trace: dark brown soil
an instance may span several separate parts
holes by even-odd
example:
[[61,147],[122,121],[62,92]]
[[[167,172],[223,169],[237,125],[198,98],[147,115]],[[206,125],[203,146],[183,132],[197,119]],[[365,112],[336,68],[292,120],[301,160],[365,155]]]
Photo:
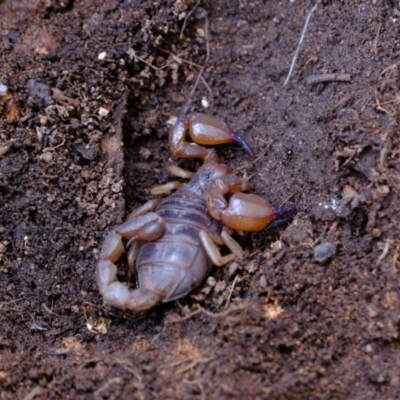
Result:
[[[289,85],[283,86],[312,1],[211,1],[200,6],[208,12],[210,31],[210,56],[203,75],[208,88],[200,82],[189,111],[207,112],[222,118],[251,143],[259,157],[253,162],[238,148],[223,145],[219,150],[225,162],[254,182],[254,191],[276,204],[296,204],[300,211],[291,225],[274,234],[251,234],[238,239],[250,255],[245,261],[213,270],[210,278],[188,297],[138,314],[105,307],[96,287],[94,276],[97,257],[105,234],[134,208],[151,198],[150,187],[169,180],[165,167],[174,162],[167,145],[168,120],[181,112],[206,57],[205,19],[190,17],[181,40],[180,30],[195,1],[108,0],[103,3],[91,0],[8,0],[0,3],[1,54],[0,82],[10,89],[0,102],[0,399],[398,399],[400,395],[399,191],[400,185],[400,98],[399,29],[400,9],[397,1],[322,1],[312,15]],[[351,81],[308,84],[307,77],[329,73],[350,73]],[[328,261],[316,262],[313,252],[317,245],[328,242],[336,245],[336,252]],[[202,107],[202,98],[211,104],[207,111]],[[198,163],[183,164],[195,170]]]

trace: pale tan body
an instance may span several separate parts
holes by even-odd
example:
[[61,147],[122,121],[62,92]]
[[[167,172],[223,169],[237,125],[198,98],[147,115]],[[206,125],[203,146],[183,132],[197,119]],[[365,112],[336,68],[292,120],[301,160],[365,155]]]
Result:
[[[170,134],[170,148],[174,155],[181,157],[198,157],[206,160],[188,184],[162,201],[151,201],[132,213],[126,222],[112,230],[106,238],[101,251],[96,273],[97,284],[105,301],[114,307],[139,311],[147,309],[160,302],[167,302],[184,296],[202,282],[207,275],[212,265],[223,265],[237,257],[242,258],[244,253],[238,243],[234,241],[225,226],[231,230],[258,231],[266,228],[277,218],[291,219],[296,212],[295,208],[278,209],[257,195],[240,193],[250,188],[250,184],[241,178],[229,173],[228,167],[218,162],[218,158],[214,150],[186,142],[185,137],[188,129],[193,140],[204,144],[211,140],[211,145],[235,141],[247,147],[247,144],[224,124],[215,118],[198,114],[184,118],[180,118]],[[117,268],[115,264],[124,250],[123,239],[130,240],[133,244],[128,254],[128,264],[135,271],[139,288],[132,290],[117,280]],[[222,257],[216,244],[225,245],[231,250],[232,254]],[[158,191],[176,189],[182,185],[178,182],[161,186]],[[178,169],[180,177],[193,175]],[[211,131],[212,139],[206,139]]]

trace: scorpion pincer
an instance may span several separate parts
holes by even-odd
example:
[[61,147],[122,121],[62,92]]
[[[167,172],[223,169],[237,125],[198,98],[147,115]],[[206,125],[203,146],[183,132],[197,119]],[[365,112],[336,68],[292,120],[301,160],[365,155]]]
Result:
[[[188,116],[180,117],[170,131],[169,140],[170,149],[175,157],[194,158],[204,159],[204,163],[195,174],[183,170],[177,167],[171,167],[171,173],[184,178],[193,178],[184,186],[179,182],[171,182],[155,188],[151,193],[156,194],[177,189],[174,193],[162,200],[151,200],[130,214],[126,222],[114,228],[106,237],[101,250],[96,272],[96,278],[99,290],[106,303],[118,308],[139,311],[148,309],[160,302],[168,302],[184,296],[200,284],[208,274],[212,265],[222,266],[236,258],[243,258],[243,250],[231,236],[232,231],[260,231],[272,226],[279,226],[291,221],[297,210],[295,206],[280,208],[273,206],[258,195],[242,193],[250,189],[250,184],[242,178],[232,174],[227,166],[219,162],[216,150],[202,146],[236,143],[241,146],[254,158],[253,152],[246,142],[218,118],[202,114],[194,114]],[[136,277],[139,288],[132,290],[117,279],[117,267],[115,263],[124,251],[123,239],[129,240],[128,263]],[[226,245],[232,254],[222,256],[217,245]],[[188,133],[193,142],[186,141]]]

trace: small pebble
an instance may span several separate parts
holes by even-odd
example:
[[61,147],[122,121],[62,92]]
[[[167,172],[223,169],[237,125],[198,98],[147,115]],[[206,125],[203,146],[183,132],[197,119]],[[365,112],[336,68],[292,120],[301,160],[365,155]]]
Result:
[[5,96],[7,94],[8,88],[6,85],[0,84],[0,96]]
[[373,237],[378,238],[382,235],[381,230],[378,228],[374,228],[373,227],[372,232]]
[[6,245],[1,242],[0,243],[0,253],[5,253],[6,251]]
[[37,99],[37,100],[41,100],[47,105],[51,104],[52,101],[51,94],[50,86],[46,84],[37,81],[33,79],[31,79],[27,82],[26,86],[29,92],[29,95]]
[[266,277],[265,275],[261,275],[259,280],[258,284],[261,289],[265,289],[267,286],[267,282]]
[[367,344],[369,345],[366,345],[365,350],[367,353],[371,353],[373,352],[373,348],[371,344]]
[[220,281],[218,282],[217,282],[214,288],[214,290],[216,293],[220,293],[224,291],[227,285],[225,281]]
[[210,276],[207,279],[207,283],[210,287],[214,287],[216,284],[216,279],[214,277]]
[[106,58],[107,54],[106,52],[101,52],[98,56],[98,60],[104,60]]
[[314,257],[315,261],[322,263],[328,260],[333,256],[336,254],[336,247],[334,244],[327,242],[317,245],[314,249]]
[[100,106],[98,113],[100,116],[104,117],[108,115],[110,111],[108,109],[101,107]]
[[349,204],[357,195],[357,192],[351,186],[347,185],[343,188],[342,195],[342,200],[343,200],[345,204]]
[[207,98],[203,97],[201,101],[202,107],[206,109],[208,109],[210,105],[209,100],[208,102]]

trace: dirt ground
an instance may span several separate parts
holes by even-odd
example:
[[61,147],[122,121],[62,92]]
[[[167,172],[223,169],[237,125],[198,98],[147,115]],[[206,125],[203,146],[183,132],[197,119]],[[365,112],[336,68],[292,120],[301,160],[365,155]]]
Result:
[[[312,2],[303,0],[267,1],[208,1],[187,18],[195,0],[108,0],[103,3],[91,0],[9,0],[0,2],[1,61],[0,92],[0,399],[400,399],[400,285],[399,258],[400,119],[399,8],[398,1],[322,0],[312,14],[290,80],[284,84]],[[254,191],[276,204],[296,204],[300,211],[291,225],[274,233],[256,233],[237,238],[249,255],[245,260],[212,270],[211,277],[188,297],[141,313],[125,312],[104,305],[93,278],[99,251],[107,231],[122,221],[129,211],[150,199],[153,186],[170,180],[165,167],[175,162],[168,149],[168,120],[181,114],[204,62],[208,61],[188,111],[208,112],[226,121],[252,145],[258,157],[253,161],[234,145],[218,148],[225,162],[254,183]],[[134,284],[126,269],[121,268],[119,278]],[[311,82],[320,74],[334,74],[324,82]],[[178,164],[195,170],[197,161]]]

